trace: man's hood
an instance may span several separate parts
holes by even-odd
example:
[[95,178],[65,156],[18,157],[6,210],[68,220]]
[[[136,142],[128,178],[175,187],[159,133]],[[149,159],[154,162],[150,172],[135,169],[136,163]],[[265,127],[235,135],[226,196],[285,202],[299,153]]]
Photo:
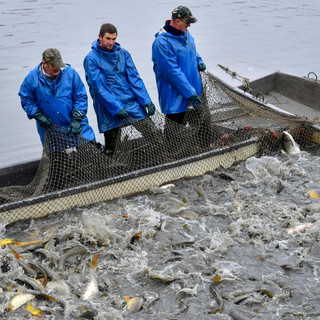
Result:
[[95,40],[92,44],[92,49],[96,50],[103,53],[112,53],[120,50],[121,47],[119,43],[116,42],[114,46],[111,51],[108,51],[101,47],[100,44],[100,40],[99,39]]

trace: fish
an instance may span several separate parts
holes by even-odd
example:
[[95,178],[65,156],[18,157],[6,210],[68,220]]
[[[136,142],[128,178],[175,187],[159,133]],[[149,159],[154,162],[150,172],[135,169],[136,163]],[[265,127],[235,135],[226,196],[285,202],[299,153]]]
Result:
[[163,185],[159,188],[162,189],[167,189],[172,187],[176,187],[175,186],[174,184],[165,184],[167,185]]
[[80,300],[89,300],[93,298],[98,294],[99,290],[97,281],[95,276],[94,271],[97,267],[98,261],[98,255],[96,252],[93,257],[90,265],[91,267],[90,273],[90,277],[88,282],[85,287],[83,294],[80,296]]
[[99,291],[97,281],[94,275],[91,275],[89,280],[85,288],[83,293],[80,298],[80,300],[85,300],[83,301],[89,300],[93,298],[97,295]]
[[14,243],[16,245],[21,248],[26,248],[31,246],[40,245],[41,245],[49,241],[48,239],[37,239],[39,240],[34,240],[26,242]]
[[169,194],[171,193],[171,189],[175,187],[175,185],[173,184],[165,184],[167,185],[163,185],[159,187],[157,186],[152,187],[148,190],[153,194]]
[[94,255],[91,262],[92,267],[96,269],[97,268],[98,260],[98,254],[94,254]]
[[160,223],[159,226],[155,226],[156,229],[159,230],[163,230],[163,228],[165,225],[166,220],[164,219],[160,219]]
[[248,320],[252,319],[250,316],[250,318],[242,314],[241,311],[237,310],[231,309],[228,314],[232,319],[237,320]]
[[70,249],[60,257],[59,262],[59,269],[61,269],[64,267],[65,261],[69,258],[74,255],[83,255],[89,252],[88,251],[84,246],[78,246],[71,249]]
[[194,189],[194,190],[199,196],[200,197],[204,196],[203,195],[202,191],[198,189]]
[[296,154],[300,153],[300,149],[298,144],[296,143],[291,135],[291,134],[286,131],[283,131],[282,134],[281,143],[282,141],[282,146],[285,152],[289,154]]
[[48,281],[48,276],[46,271],[41,267],[36,264],[32,263],[29,263],[29,265],[32,269],[37,271],[37,278],[44,286]]
[[235,179],[229,175],[224,173],[220,173],[219,175],[218,173],[218,177],[224,180],[229,181],[234,181]]
[[212,282],[213,281],[216,283],[220,283],[221,281],[221,276],[217,274],[218,275],[216,275],[212,278]]
[[10,311],[14,311],[21,307],[23,305],[27,303],[35,298],[35,295],[27,293],[23,293],[23,291],[21,287],[19,285],[17,293],[10,301],[10,303],[5,309]]
[[130,298],[127,296],[126,295],[125,299],[127,307],[128,312],[130,313],[134,313],[139,311],[142,307],[144,300],[142,297],[136,297]]
[[46,292],[49,294],[63,295],[65,296],[70,294],[70,290],[69,287],[65,281],[61,280],[53,280],[49,282],[48,282],[46,286]]
[[224,305],[224,301],[219,291],[215,285],[216,284],[211,284],[209,288],[209,289],[211,293],[215,299],[217,303],[217,307],[215,309],[208,312],[209,314],[220,313],[223,311]]
[[38,292],[43,292],[45,291],[45,287],[43,283],[41,281],[31,277],[23,275],[20,276],[16,279],[19,280],[20,284],[27,284],[29,288],[30,287],[31,287],[35,290],[40,291]]
[[320,191],[318,190],[309,190],[307,191],[310,197],[313,198],[318,199],[320,196]]
[[46,316],[40,308],[37,308],[33,306],[31,302],[26,306],[26,310],[30,312],[33,315],[38,317],[45,318]]
[[5,245],[12,244],[12,243],[15,244],[23,244],[20,242],[18,242],[11,239],[2,239],[0,243],[1,243],[1,247],[4,247]]
[[179,211],[179,215],[185,219],[190,220],[197,218],[199,218],[200,215],[190,210],[186,209]]
[[260,289],[256,290],[256,291],[262,294],[264,294],[268,296],[269,298],[273,298],[274,297],[274,293],[272,291],[265,289]]
[[291,235],[292,234],[297,233],[304,230],[308,228],[310,228],[315,224],[308,222],[310,223],[306,223],[296,226],[292,227],[287,229],[287,234]]
[[80,311],[77,317],[77,319],[95,319],[95,317],[96,317],[98,313],[97,311],[86,308],[84,306],[80,306],[84,309]]
[[34,240],[26,242],[20,242],[10,239],[4,239],[2,240],[1,241],[1,247],[8,244],[13,244],[19,247],[24,248],[35,245],[40,244],[42,244],[49,241],[47,240]]
[[143,232],[140,232],[138,233],[133,236],[132,237],[130,241],[131,245],[132,244],[138,239],[142,237],[141,236]]
[[33,278],[36,278],[37,274],[37,271],[34,269],[32,267],[28,262],[24,262],[24,261],[18,258],[17,259],[18,264],[23,268],[23,269],[27,275]]

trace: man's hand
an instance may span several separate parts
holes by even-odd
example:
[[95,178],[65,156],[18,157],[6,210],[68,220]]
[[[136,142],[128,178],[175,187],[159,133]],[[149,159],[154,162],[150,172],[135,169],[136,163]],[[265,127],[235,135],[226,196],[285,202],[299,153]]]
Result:
[[143,107],[145,112],[150,116],[154,115],[155,111],[155,105],[151,102],[149,103],[144,106]]
[[128,117],[129,117],[129,115],[125,109],[124,108],[122,109],[116,114],[118,118],[122,120]]
[[38,108],[34,116],[35,120],[36,119],[40,126],[47,127],[52,125],[53,124],[52,120],[41,111],[40,108]]
[[70,136],[74,136],[80,134],[82,130],[81,123],[81,122],[83,119],[83,115],[81,111],[74,109],[72,112],[72,117],[71,122],[68,128],[68,131],[67,131]]
[[198,70],[201,71],[205,71],[206,69],[206,65],[204,63],[200,63],[198,66]]
[[201,100],[199,96],[198,96],[196,92],[195,94],[188,98],[188,108],[191,107],[195,108],[196,109],[200,107],[201,107]]

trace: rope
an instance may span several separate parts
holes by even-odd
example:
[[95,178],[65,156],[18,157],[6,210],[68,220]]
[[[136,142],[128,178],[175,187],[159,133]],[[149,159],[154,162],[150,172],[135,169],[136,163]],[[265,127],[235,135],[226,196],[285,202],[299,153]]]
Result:
[[250,81],[249,79],[238,74],[234,71],[232,71],[227,67],[223,66],[219,64],[218,65],[218,66],[234,77],[239,77],[241,79],[244,86],[244,92],[249,92],[251,95],[253,92],[253,91],[250,86]]

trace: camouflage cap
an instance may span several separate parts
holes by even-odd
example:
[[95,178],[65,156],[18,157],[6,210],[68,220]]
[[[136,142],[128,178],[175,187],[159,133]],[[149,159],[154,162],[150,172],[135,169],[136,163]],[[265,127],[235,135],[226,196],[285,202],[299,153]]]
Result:
[[190,23],[195,23],[197,20],[192,14],[189,8],[188,8],[184,6],[180,6],[176,8],[172,11],[172,19],[185,19]]
[[59,68],[65,67],[65,65],[63,61],[60,53],[58,49],[53,48],[49,48],[45,50],[42,55],[43,61],[49,64],[54,68],[58,69]]

